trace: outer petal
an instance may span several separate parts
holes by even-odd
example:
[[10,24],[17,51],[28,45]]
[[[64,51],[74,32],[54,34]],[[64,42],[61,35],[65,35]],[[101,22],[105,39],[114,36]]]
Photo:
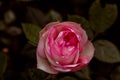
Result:
[[78,65],[79,66],[73,67],[71,71],[75,71],[79,70],[83,68],[89,63],[90,59],[88,56],[82,56],[79,58]]
[[73,68],[72,71],[76,71],[82,69],[83,68],[89,63],[93,56],[94,52],[95,49],[94,49],[93,45],[89,40],[86,44],[85,48],[83,52],[82,54],[81,52],[78,62],[79,65]]
[[95,49],[93,45],[90,41],[88,41],[85,46],[85,48],[82,54],[80,55],[83,56],[88,56],[91,60],[94,54],[94,51]]
[[72,70],[68,68],[64,68],[60,67],[62,68],[53,66],[54,69],[61,72],[70,72]]
[[40,33],[40,38],[37,48],[37,52],[39,55],[40,56],[44,58],[46,57],[44,50],[46,38],[47,38],[49,30],[48,32],[47,30],[56,24],[60,22],[52,22],[48,24],[40,31],[39,35]]
[[48,34],[48,31],[46,31],[40,38],[37,48],[37,51],[38,55],[44,58],[46,57],[44,50],[45,44],[46,39]]
[[47,60],[37,55],[37,68],[51,74],[57,74],[59,72],[55,70],[54,70],[48,62]]
[[40,31],[39,35],[40,33],[40,36],[45,32],[55,25],[59,23],[60,22],[52,22],[48,24]]

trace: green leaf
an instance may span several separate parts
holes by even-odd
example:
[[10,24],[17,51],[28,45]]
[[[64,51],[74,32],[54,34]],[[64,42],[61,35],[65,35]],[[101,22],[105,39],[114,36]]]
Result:
[[82,80],[91,80],[90,76],[90,72],[89,67],[85,67],[84,69],[74,72],[77,77]]
[[111,26],[115,21],[117,17],[117,6],[114,4],[115,5],[111,4],[105,4],[107,5],[103,8],[101,7],[100,0],[96,0],[92,5],[90,8],[89,14],[89,18],[92,29],[97,33],[99,33],[103,32],[110,27],[111,27]]
[[45,16],[43,12],[36,8],[28,7],[27,6],[26,18],[26,22],[38,25],[42,26],[41,25],[45,24]]
[[111,78],[111,80],[120,80],[120,66],[119,66],[114,70],[113,70],[110,76]]
[[0,52],[0,76],[5,72],[7,65],[7,57],[4,53]]
[[110,42],[106,40],[98,40],[94,42],[95,50],[95,56],[98,60],[109,63],[113,63],[120,62],[120,54],[118,50],[115,45]]
[[68,76],[64,77],[59,80],[78,80],[76,78]]
[[89,20],[87,20],[83,17],[76,15],[68,15],[68,21],[71,21],[76,22],[82,25],[82,26],[85,30],[90,40],[93,40],[94,36],[92,31],[90,27],[90,25],[88,21]]
[[53,10],[50,10],[46,16],[46,20],[44,20],[48,22],[51,21],[49,22],[54,21],[62,21],[62,19],[61,15],[57,12]]
[[39,39],[39,33],[41,29],[39,29],[41,28],[37,26],[32,24],[24,23],[23,22],[22,27],[27,39],[33,44],[34,44],[35,47],[35,43],[37,46]]
[[37,46],[37,44],[30,41],[28,41],[28,43],[34,46]]

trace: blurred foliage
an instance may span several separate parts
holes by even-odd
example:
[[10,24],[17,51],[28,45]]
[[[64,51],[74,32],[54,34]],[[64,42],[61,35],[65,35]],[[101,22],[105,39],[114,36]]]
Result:
[[50,22],[53,21],[62,21],[62,19],[61,15],[57,12],[53,10],[52,10],[50,11],[49,11],[46,17],[46,21]]
[[28,43],[30,42],[26,43],[23,49],[22,50],[21,54],[26,57],[28,57],[32,59],[35,59],[36,55],[35,52],[36,54],[36,47],[31,45],[35,45],[30,43],[32,42]]
[[93,30],[97,33],[103,32],[110,27],[111,27],[111,26],[115,21],[117,17],[117,6],[114,4],[115,5],[111,4],[113,5],[109,4],[106,4],[104,8],[101,6],[100,1],[101,0],[96,0],[92,5],[90,8],[89,13],[89,19]]
[[106,40],[98,40],[94,42],[95,50],[95,57],[101,61],[105,62],[112,63],[120,62],[120,54],[118,50],[115,45],[110,42]]
[[[120,30],[120,29],[115,26],[120,26],[119,23],[119,19],[117,19],[117,17],[119,18],[119,10],[118,10],[120,6],[119,4],[120,2],[116,0],[83,0],[63,0],[65,1],[59,0],[55,1],[55,0],[51,1],[47,0],[14,0],[12,1],[7,1],[9,2],[1,1],[0,2],[0,80],[120,80],[120,54],[119,50],[120,48],[119,44],[120,42],[115,42],[117,41],[115,40],[120,41],[118,34]],[[85,29],[88,36],[90,40],[94,43],[95,49],[95,55],[93,59],[88,66],[81,70],[74,72],[65,73],[61,73],[57,75],[52,75],[52,76],[40,70],[36,69],[36,48],[38,43],[39,37],[39,31],[48,23],[53,21],[73,21],[81,24],[84,29]],[[114,39],[113,36],[116,36],[114,29],[118,30],[117,37],[117,39]],[[108,38],[112,36],[111,40]],[[111,33],[109,32],[111,29]]]
[[118,66],[114,71],[113,69],[111,76],[111,80],[120,80],[120,66]]
[[0,78],[5,71],[7,66],[7,56],[2,52],[0,52]]
[[6,13],[5,11],[4,18],[5,23],[9,24],[10,23],[14,21],[15,21],[16,18],[14,13],[12,12],[14,11],[8,10]]
[[47,76],[47,74],[39,70],[35,69],[30,69],[26,70],[26,71],[21,73],[21,74],[23,78],[23,80],[44,80]]
[[45,23],[45,18],[46,20],[45,15],[43,12],[36,8],[28,7],[27,8],[26,18],[29,23],[35,24],[41,26]]
[[83,69],[79,71],[76,71],[75,74],[80,80],[91,80],[90,75],[90,70],[88,66]]

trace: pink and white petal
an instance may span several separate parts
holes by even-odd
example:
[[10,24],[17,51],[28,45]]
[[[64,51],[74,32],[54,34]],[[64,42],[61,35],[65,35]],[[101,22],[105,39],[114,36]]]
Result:
[[52,58],[49,54],[46,54],[48,60],[52,65],[56,66],[60,65],[58,64],[56,63],[58,62],[53,59]]
[[88,65],[86,64],[81,64],[75,67],[72,67],[71,70],[72,72],[77,71],[82,69],[86,66]]
[[90,57],[88,56],[81,56],[79,59],[78,64],[77,62],[78,66],[74,67],[70,70],[75,71],[76,71],[81,69],[85,67],[90,61]]
[[90,58],[91,60],[94,54],[94,51],[95,49],[93,45],[90,41],[88,41],[85,46],[84,51],[82,52],[80,56],[89,56]]
[[79,30],[83,29],[82,28],[80,25],[80,24],[73,22],[68,21],[60,23],[62,24],[70,26],[69,25],[75,26],[72,28],[75,29],[75,28]]
[[80,64],[71,64],[67,65],[63,65],[64,68],[70,68],[78,66]]
[[48,35],[48,32],[50,31],[47,31],[49,28],[58,23],[60,22],[52,22],[48,24],[40,31],[40,38],[37,49],[37,52],[40,56],[45,58],[46,57],[44,52],[45,42]]
[[60,22],[53,22],[49,23],[41,30],[39,34],[40,34],[40,36],[45,32],[55,25],[59,23]]
[[72,22],[68,22],[75,25],[73,26],[77,29],[75,33],[77,34],[75,35],[80,35],[82,40],[82,44],[86,43],[86,42],[88,39],[86,32],[81,26],[81,24],[79,24]]
[[45,46],[45,42],[48,34],[48,31],[46,31],[40,38],[37,48],[37,52],[39,55],[40,56],[44,58],[46,57],[44,50]]
[[[88,39],[87,35],[85,31],[81,26],[82,25],[74,22],[66,21],[67,22],[62,22],[57,24],[56,26],[59,26],[57,25],[62,26],[66,26],[68,28],[72,28],[70,30],[76,34],[78,38],[78,39],[80,42],[82,38],[82,45],[83,44],[85,44]],[[79,37],[80,35],[81,37],[81,38]]]
[[[68,64],[73,63],[76,56],[76,52],[78,51],[75,51],[71,53],[69,53],[71,54],[66,56],[64,55],[60,55],[57,53],[56,52],[55,48],[51,48],[51,56],[53,59],[51,60],[58,62],[60,64]],[[61,54],[62,54],[62,53],[61,52]]]
[[87,33],[84,31],[82,31],[81,37],[81,41],[83,44],[83,45],[87,42],[88,38]]
[[75,55],[76,53],[74,61],[72,62],[75,64],[78,62],[80,54],[79,52],[79,48],[77,51],[76,49]]
[[46,59],[43,58],[37,55],[37,68],[51,74],[57,74],[59,72],[57,70],[53,69]]
[[50,46],[48,42],[48,40],[47,38],[45,45],[45,49],[44,47],[45,54],[49,62],[53,65],[57,66],[58,65],[54,59],[52,58],[51,53],[52,55],[50,48]]
[[88,56],[80,56],[79,58],[78,65],[79,63],[83,65],[85,64],[88,64],[89,63],[91,58]]
[[[57,51],[55,51],[55,49],[51,50],[51,48],[53,48],[53,44],[51,45],[48,43],[48,37],[45,44],[45,48],[44,48],[45,54],[48,60],[51,64],[55,66],[58,66],[59,64],[57,63],[57,60],[54,59],[52,55],[52,52],[54,52],[53,55],[56,55],[57,54]],[[51,42],[52,44],[53,42]],[[52,46],[50,47],[50,46]],[[56,57],[57,57],[57,56]],[[58,57],[59,57],[59,56]]]
[[79,57],[78,63],[74,64],[65,65],[61,66],[61,67],[69,69],[71,69],[71,71],[81,70],[79,69],[81,69],[89,63],[90,59],[88,56],[81,56],[83,57]]
[[[48,50],[45,50],[45,51],[47,58],[52,65],[57,66],[61,66],[61,64],[66,64],[73,63],[74,60],[76,56],[75,57],[76,54],[73,53],[73,54],[66,57],[65,55],[65,57],[61,55],[62,56],[58,55],[58,54],[55,49],[56,48],[51,48],[51,49],[48,53]],[[74,52],[76,53],[78,51]],[[50,51],[51,54],[49,54]]]
[[60,72],[70,72],[72,70],[70,69],[59,67],[52,66],[54,69]]

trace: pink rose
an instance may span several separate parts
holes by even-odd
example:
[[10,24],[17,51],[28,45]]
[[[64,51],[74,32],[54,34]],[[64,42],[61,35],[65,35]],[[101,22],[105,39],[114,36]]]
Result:
[[79,70],[83,68],[89,63],[93,56],[94,52],[94,48],[91,42],[89,41],[85,31],[84,30],[81,26],[81,25],[74,22],[52,22],[48,24],[44,27],[44,29],[40,31],[40,37],[39,42],[37,48],[37,68],[42,70],[48,73],[53,74],[57,74],[59,72],[71,72]]

